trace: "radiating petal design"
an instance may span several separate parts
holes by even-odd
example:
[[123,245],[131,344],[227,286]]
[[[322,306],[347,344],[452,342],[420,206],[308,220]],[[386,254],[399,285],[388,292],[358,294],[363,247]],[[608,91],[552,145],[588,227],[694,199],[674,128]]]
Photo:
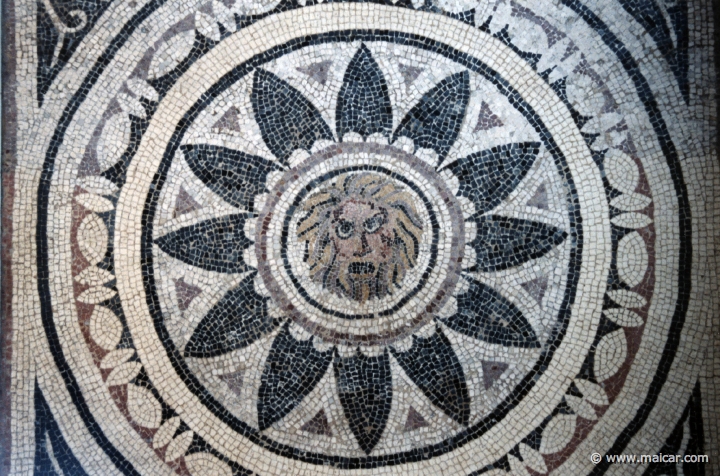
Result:
[[366,454],[370,453],[380,439],[384,430],[390,413],[392,397],[392,378],[388,353],[386,349],[382,355],[374,357],[368,357],[358,351],[355,356],[343,358],[336,354],[334,368],[338,389],[339,398],[350,427],[360,447]]
[[476,268],[484,272],[493,272],[521,265],[526,262],[543,256],[565,240],[567,233],[549,225],[528,220],[497,216],[484,216],[477,219],[477,234],[475,240],[469,244],[476,251]]
[[342,140],[343,135],[349,132],[356,132],[365,138],[378,132],[388,137],[392,130],[392,108],[387,84],[381,70],[371,54],[370,50],[363,44],[350,62],[345,73],[342,87],[339,93],[336,109],[336,129],[339,139]]
[[448,166],[460,182],[459,194],[473,201],[477,215],[479,215],[491,210],[504,200],[513,191],[526,175],[534,162],[539,152],[540,143],[531,142],[504,145],[472,154],[455,162]]
[[255,195],[265,191],[266,177],[269,172],[281,169],[276,164],[261,157],[248,154],[232,149],[210,145],[202,144],[198,145],[187,145],[182,147],[187,162],[194,173],[201,180],[213,191],[233,206],[243,209],[252,210]]
[[393,136],[393,141],[402,136],[407,136],[413,140],[416,148],[427,148],[434,149],[438,154],[441,164],[454,143],[458,135],[465,116],[470,94],[469,89],[469,73],[465,71],[450,76],[442,81],[438,85],[423,96],[415,107],[409,111],[398,127]]
[[213,307],[206,314],[196,328],[185,348],[185,356],[190,357],[211,357],[221,355],[248,346],[256,340],[274,329],[279,325],[278,321],[269,316],[267,305],[268,298],[261,296],[255,292],[253,281],[256,273],[251,273],[237,287],[231,290]]
[[285,81],[268,71],[258,69],[255,73],[251,98],[254,114],[264,140],[267,146],[280,161],[287,164],[287,160],[295,149],[310,150],[314,142],[319,139],[334,140],[332,132],[314,105],[297,90]]
[[286,325],[275,339],[264,367],[257,405],[259,429],[262,431],[291,412],[313,389],[324,375],[332,359],[333,351],[319,352],[313,347],[312,338],[305,341],[296,340],[290,333],[288,324]]
[[398,361],[405,372],[430,400],[435,405],[460,424],[467,425],[470,417],[470,399],[463,370],[450,342],[439,328],[430,338],[413,337],[413,346],[405,353],[393,351],[393,355]]
[[155,240],[158,245],[165,253],[190,265],[202,268],[211,271],[226,273],[240,273],[249,269],[243,258],[243,250],[253,243],[245,236],[244,229],[245,221],[254,216],[248,213],[241,213],[207,220],[172,232]]
[[495,290],[475,280],[471,280],[467,292],[456,297],[458,304],[458,313],[442,321],[451,329],[474,338],[495,344],[526,348],[538,348],[540,344],[532,327],[519,309]]

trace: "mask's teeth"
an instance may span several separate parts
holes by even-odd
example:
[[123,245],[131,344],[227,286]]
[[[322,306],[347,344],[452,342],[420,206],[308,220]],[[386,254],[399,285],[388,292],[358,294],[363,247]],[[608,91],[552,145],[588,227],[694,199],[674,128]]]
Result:
[[409,154],[413,153],[415,149],[414,141],[408,137],[402,136],[397,139],[393,144],[396,147],[401,149],[405,152]]

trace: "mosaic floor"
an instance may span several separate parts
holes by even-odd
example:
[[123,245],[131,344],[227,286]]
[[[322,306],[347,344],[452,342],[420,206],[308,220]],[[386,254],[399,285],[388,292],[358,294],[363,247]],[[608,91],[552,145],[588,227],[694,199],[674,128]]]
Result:
[[[298,0],[6,0],[3,75],[3,302],[0,413],[0,475],[523,475],[720,475],[720,296],[717,277],[720,171],[717,155],[714,30],[711,0],[380,0],[365,2]],[[623,455],[656,455],[638,464],[615,464],[611,457]]]

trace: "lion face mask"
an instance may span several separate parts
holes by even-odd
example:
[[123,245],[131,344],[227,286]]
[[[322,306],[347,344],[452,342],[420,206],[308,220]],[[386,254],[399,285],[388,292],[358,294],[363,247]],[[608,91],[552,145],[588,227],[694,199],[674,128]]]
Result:
[[407,270],[416,265],[422,232],[422,223],[413,203],[413,197],[403,188],[384,176],[370,173],[340,175],[330,186],[307,198],[303,208],[306,214],[298,223],[297,236],[300,241],[306,242],[305,259],[309,266],[312,280],[334,293],[363,303],[372,298],[382,298],[393,293],[395,287],[400,287]]

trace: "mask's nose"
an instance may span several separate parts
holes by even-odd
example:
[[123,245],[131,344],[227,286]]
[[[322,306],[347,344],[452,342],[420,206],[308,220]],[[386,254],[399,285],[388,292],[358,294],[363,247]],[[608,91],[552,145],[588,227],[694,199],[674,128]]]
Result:
[[372,251],[368,244],[365,233],[362,233],[360,237],[360,248],[359,250],[354,252],[353,255],[355,257],[362,257],[368,255]]

